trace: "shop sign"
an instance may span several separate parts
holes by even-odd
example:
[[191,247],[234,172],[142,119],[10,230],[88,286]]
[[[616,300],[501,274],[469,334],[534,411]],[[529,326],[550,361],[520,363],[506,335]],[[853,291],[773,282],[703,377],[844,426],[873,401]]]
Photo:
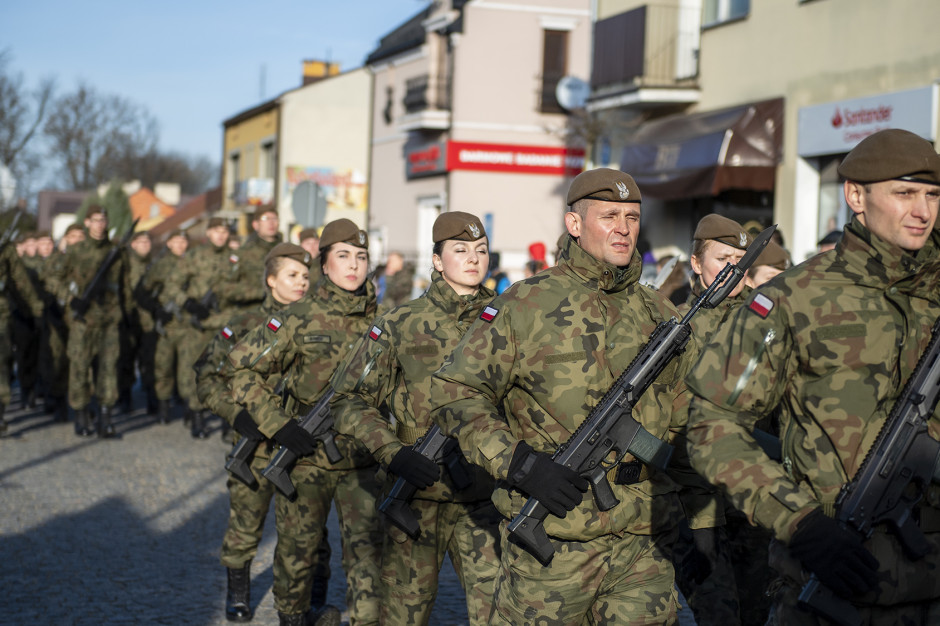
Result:
[[410,180],[416,178],[446,173],[447,142],[441,141],[418,147],[406,152],[406,178]]
[[583,170],[585,151],[579,148],[533,146],[505,144],[475,143],[451,141],[448,145],[447,154],[447,170],[467,170],[535,174],[564,175],[575,176]]

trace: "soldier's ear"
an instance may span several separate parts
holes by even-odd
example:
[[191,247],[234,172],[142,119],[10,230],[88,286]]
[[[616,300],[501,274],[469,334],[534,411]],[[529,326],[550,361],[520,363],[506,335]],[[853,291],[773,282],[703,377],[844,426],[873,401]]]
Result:
[[848,180],[844,181],[844,194],[847,205],[855,214],[863,214],[865,209],[865,189],[863,184]]
[[570,235],[574,238],[580,237],[581,223],[581,216],[577,213],[573,211],[568,211],[564,217],[566,227]]
[[432,264],[435,270],[439,272],[443,272],[443,265],[441,257],[436,254],[432,254]]

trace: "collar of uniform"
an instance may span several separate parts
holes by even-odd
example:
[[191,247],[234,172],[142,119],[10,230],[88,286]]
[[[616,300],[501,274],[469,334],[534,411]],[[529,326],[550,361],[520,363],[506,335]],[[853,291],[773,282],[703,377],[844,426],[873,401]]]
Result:
[[490,301],[496,295],[494,291],[481,285],[477,293],[469,296],[461,296],[449,285],[440,272],[433,270],[431,277],[431,284],[427,291],[426,296],[433,304],[448,313],[458,317],[466,311],[478,309],[480,304]]
[[327,302],[333,307],[345,314],[363,314],[374,315],[376,308],[376,302],[375,289],[372,281],[367,279],[359,293],[349,292],[339,287],[324,275],[317,283],[316,295],[320,299]]
[[931,261],[937,258],[937,245],[932,235],[925,247],[913,255],[896,246],[885,241],[873,233],[859,221],[857,217],[853,217],[851,222],[845,227],[843,236],[836,246],[836,257],[845,262],[851,270],[859,275],[859,282],[876,286],[884,286],[910,277],[918,273],[927,261]]
[[639,253],[635,250],[630,262],[626,267],[618,267],[597,259],[582,249],[577,241],[572,237],[568,237],[561,258],[561,265],[565,270],[581,279],[584,283],[602,290],[610,292],[622,291],[639,280],[642,269],[642,260]]
[[275,313],[289,306],[278,302],[274,299],[270,292],[265,297],[261,305],[261,311],[267,315]]

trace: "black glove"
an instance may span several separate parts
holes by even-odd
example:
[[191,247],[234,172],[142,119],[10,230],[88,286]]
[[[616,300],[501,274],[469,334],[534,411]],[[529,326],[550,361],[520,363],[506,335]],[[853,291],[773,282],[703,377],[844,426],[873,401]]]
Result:
[[265,438],[251,417],[247,410],[243,409],[236,415],[233,423],[233,427],[241,436],[251,440],[260,441]]
[[202,304],[191,298],[187,298],[183,305],[183,309],[196,317],[200,320],[206,319],[210,314],[210,310]]
[[426,489],[438,481],[440,476],[440,469],[437,463],[406,446],[398,452],[389,464],[388,468],[390,472],[404,479],[409,483],[420,489]]
[[573,470],[553,461],[550,455],[534,451],[526,442],[520,442],[517,447],[510,464],[508,480],[510,484],[538,500],[549,512],[557,517],[564,517],[567,512],[572,510],[583,500],[583,496],[589,487],[589,482]]
[[153,317],[158,321],[165,325],[172,321],[175,318],[172,312],[161,306],[156,309],[153,314]]
[[74,314],[80,316],[84,316],[87,312],[90,306],[89,302],[77,296],[73,297],[70,303],[70,307]]
[[821,509],[815,509],[798,524],[789,545],[790,551],[803,565],[807,570],[815,574],[823,584],[841,597],[850,597],[870,591],[878,584],[878,561],[862,544],[861,536],[824,514]]
[[298,425],[294,420],[290,420],[272,436],[274,440],[288,449],[299,457],[307,456],[313,453],[317,443],[317,439]]

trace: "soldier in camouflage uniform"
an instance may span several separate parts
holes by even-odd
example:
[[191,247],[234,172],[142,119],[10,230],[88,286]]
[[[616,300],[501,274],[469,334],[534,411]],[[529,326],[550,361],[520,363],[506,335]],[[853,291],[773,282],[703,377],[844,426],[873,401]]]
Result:
[[[689,450],[695,468],[722,488],[750,521],[774,533],[769,560],[780,577],[775,583],[770,624],[828,624],[797,606],[797,596],[811,573],[836,594],[847,598],[859,609],[864,624],[940,624],[940,490],[931,484],[921,505],[913,511],[932,551],[920,561],[907,559],[894,532],[880,525],[866,542],[833,519],[835,496],[857,471],[930,338],[930,331],[940,309],[940,235],[934,228],[940,203],[940,160],[930,143],[904,130],[876,132],[858,144],[840,165],[845,199],[854,216],[834,250],[816,256],[762,285],[715,335],[686,381],[696,395],[690,411]],[[783,463],[774,462],[750,434],[755,422],[775,410],[780,411]],[[940,420],[935,412],[927,427],[931,437],[940,438]]]
[[230,269],[227,280],[213,287],[222,309],[254,307],[264,300],[266,293],[265,287],[260,278],[264,271],[264,259],[270,250],[281,241],[278,213],[275,207],[268,205],[257,208],[251,221],[254,232],[235,252],[229,251]]
[[[320,236],[316,228],[305,228],[298,233],[299,245],[310,253],[314,259],[318,259],[320,244]],[[322,276],[319,266],[318,260],[311,268],[310,280],[311,284],[316,284]]]
[[142,279],[137,295],[151,298],[149,309],[153,314],[158,335],[154,360],[154,384],[158,407],[159,421],[164,424],[170,422],[170,406],[175,389],[184,403],[184,410],[189,414],[193,401],[197,402],[195,379],[191,368],[198,354],[187,356],[192,352],[188,330],[189,324],[186,313],[182,308],[185,301],[184,288],[181,283],[185,278],[188,261],[186,254],[189,242],[187,236],[183,231],[175,230],[167,238],[165,253],[156,261]]
[[57,422],[68,421],[67,386],[68,377],[65,350],[67,331],[61,310],[54,296],[55,291],[53,277],[56,271],[56,265],[60,263],[63,255],[56,250],[54,242],[49,231],[42,231],[37,234],[37,255],[40,259],[40,266],[37,273],[38,280],[37,291],[44,304],[44,312],[42,318],[36,321],[40,326],[39,373],[45,395],[46,412],[53,413]]
[[[149,414],[157,414],[158,406],[155,389],[154,365],[157,337],[152,313],[146,308],[135,301],[135,305],[128,316],[122,356],[121,385],[121,395],[125,402],[129,401],[132,388],[139,372],[141,384],[147,395],[147,409]],[[131,285],[135,295],[139,294],[142,281],[152,262],[152,239],[149,232],[143,231],[134,234],[129,243],[128,259]]]
[[[344,458],[332,465],[323,449],[297,422],[324,393],[337,366],[368,328],[376,309],[373,285],[366,281],[368,266],[368,236],[348,219],[340,219],[325,226],[322,236],[321,266],[324,276],[309,294],[246,335],[229,353],[234,400],[246,408],[262,433],[301,457],[290,475],[299,495],[294,503],[278,493],[275,508],[279,547],[274,562],[274,593],[281,624],[302,624],[310,604],[310,590],[314,557],[332,502],[336,504],[342,530],[343,562],[347,580],[347,605],[352,626],[378,622],[379,558],[381,535],[375,508],[376,482],[376,463],[369,451],[351,437],[336,435],[336,444]],[[268,378],[276,371],[287,377],[288,403],[284,407]]]
[[[42,318],[34,318],[26,303],[18,302],[14,308],[13,325],[13,335],[16,359],[16,377],[20,386],[23,407],[36,408],[39,389],[39,363],[40,327],[36,325]],[[21,245],[17,247],[21,252],[21,259],[37,293],[41,295],[40,269],[42,265],[42,258],[37,255],[37,240],[35,232],[29,231],[22,234]]]
[[[447,471],[411,448],[433,424],[429,411],[432,376],[495,293],[482,287],[488,265],[488,241],[482,224],[476,216],[461,212],[442,213],[433,226],[434,248],[432,282],[426,294],[377,318],[368,336],[362,339],[366,349],[354,351],[355,360],[343,365],[334,384],[338,398],[334,403],[337,430],[363,442],[389,471],[385,484],[386,493],[400,476],[419,489],[410,505],[419,520],[420,536],[414,540],[388,522],[382,554],[383,590],[380,621],[384,624],[427,624],[436,595],[438,576],[445,554],[449,554],[465,591],[470,624],[487,624],[498,567],[498,524],[500,517],[490,499],[494,482],[482,468],[474,467],[472,486],[458,492]],[[388,412],[395,417],[395,426],[390,425]]]
[[56,280],[59,301],[69,303],[66,315],[69,325],[67,352],[70,363],[68,393],[70,406],[75,411],[77,433],[83,437],[94,434],[89,407],[94,394],[99,408],[97,430],[99,437],[113,437],[115,433],[111,420],[114,406],[118,399],[118,361],[120,354],[120,323],[132,305],[126,251],[120,250],[102,282],[87,301],[81,297],[115,245],[108,238],[108,218],[103,208],[94,204],[87,211],[84,223],[88,235],[86,239],[68,248]]
[[11,399],[10,381],[11,377],[10,365],[13,355],[13,340],[11,333],[14,302],[18,301],[26,304],[30,313],[37,319],[41,318],[43,310],[43,303],[32,282],[21,259],[17,254],[15,244],[9,243],[0,249],[0,330],[0,392],[0,436],[7,434],[8,426],[3,414]]
[[[259,443],[249,464],[258,484],[254,490],[231,476],[227,482],[230,498],[230,509],[228,526],[222,542],[221,561],[227,571],[228,589],[226,601],[226,615],[230,621],[249,621],[253,615],[250,600],[250,566],[261,540],[264,523],[274,491],[273,485],[260,475],[270,460],[273,441],[263,436],[244,407],[233,400],[229,378],[224,367],[232,347],[251,330],[262,324],[279,310],[304,296],[309,286],[309,266],[312,261],[311,255],[297,245],[284,243],[276,245],[265,259],[265,281],[269,289],[269,295],[258,309],[240,313],[230,320],[210,341],[194,366],[197,377],[197,392],[202,402],[231,425],[240,437],[246,437]],[[278,371],[268,382],[276,387],[282,377]],[[325,566],[327,580],[329,575],[329,552],[327,548]],[[322,606],[324,599],[314,605]],[[334,607],[331,613],[339,615]]]
[[[676,622],[677,606],[670,553],[682,509],[677,481],[702,488],[681,457],[674,455],[669,475],[649,469],[629,455],[607,474],[619,504],[609,511],[600,511],[592,497],[583,497],[589,482],[570,468],[554,462],[550,455],[567,440],[637,354],[658,324],[677,314],[670,302],[639,283],[642,261],[636,247],[640,218],[640,191],[628,173],[599,168],[579,174],[569,188],[565,222],[569,235],[557,265],[509,287],[488,306],[435,376],[430,399],[439,406],[433,414],[446,434],[456,437],[467,458],[497,478],[494,502],[504,517],[512,519],[531,496],[537,498],[550,512],[543,525],[557,552],[548,566],[508,536],[506,520],[501,525],[501,561],[491,623],[510,624],[655,623]],[[682,380],[698,348],[693,338],[684,354],[672,361],[649,391],[642,396],[632,414],[653,436],[681,443],[687,414],[687,397]],[[702,527],[706,520],[693,518]]]

